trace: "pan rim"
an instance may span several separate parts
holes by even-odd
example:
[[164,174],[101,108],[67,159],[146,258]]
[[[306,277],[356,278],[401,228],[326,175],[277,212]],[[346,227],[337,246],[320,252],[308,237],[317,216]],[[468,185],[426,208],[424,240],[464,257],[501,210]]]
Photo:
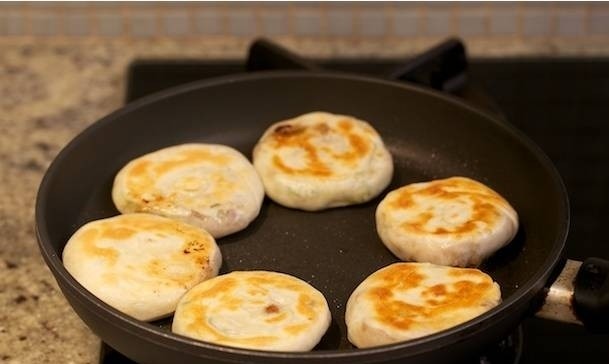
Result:
[[[475,328],[489,323],[492,318],[502,317],[511,307],[530,299],[536,292],[549,278],[553,269],[561,260],[569,228],[570,214],[568,197],[565,185],[556,168],[546,154],[525,134],[509,123],[499,120],[494,116],[454,97],[429,89],[406,83],[380,79],[372,77],[333,72],[289,71],[265,71],[251,74],[246,73],[193,82],[168,89],[142,98],[126,105],[97,120],[76,135],[56,156],[45,173],[38,190],[35,208],[35,225],[38,244],[45,261],[55,276],[59,276],[71,291],[77,292],[78,299],[84,299],[88,304],[96,306],[97,310],[89,309],[97,315],[101,315],[99,310],[114,317],[122,330],[135,334],[157,344],[173,348],[178,344],[184,349],[189,348],[203,354],[200,349],[208,350],[207,354],[222,353],[272,359],[342,359],[382,354],[386,360],[388,353],[396,353],[408,350],[412,353],[419,353],[433,350],[434,344],[444,340],[445,344],[463,340],[476,332]],[[198,89],[240,82],[253,82],[260,79],[273,79],[275,78],[322,78],[371,83],[414,91],[455,105],[472,113],[477,114],[520,141],[552,175],[555,186],[562,196],[561,202],[563,225],[544,262],[532,277],[498,306],[475,318],[459,325],[437,333],[408,341],[363,349],[339,349],[303,352],[278,352],[244,349],[202,342],[162,330],[152,324],[134,319],[110,307],[88,291],[73,278],[64,267],[60,257],[53,251],[43,212],[47,206],[46,197],[52,181],[63,159],[87,137],[123,115],[154,102]]]

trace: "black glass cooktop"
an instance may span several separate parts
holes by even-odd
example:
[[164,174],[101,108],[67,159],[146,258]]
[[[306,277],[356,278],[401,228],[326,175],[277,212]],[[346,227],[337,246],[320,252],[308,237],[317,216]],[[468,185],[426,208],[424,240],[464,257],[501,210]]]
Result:
[[[609,59],[521,59],[474,59],[469,61],[467,76],[470,83],[475,85],[474,92],[461,92],[461,96],[480,107],[502,114],[505,119],[523,131],[543,149],[556,165],[568,189],[571,204],[572,222],[565,254],[568,258],[582,260],[591,255],[609,259],[609,244],[605,233],[609,215]],[[587,333],[582,327],[531,318],[524,321],[516,342],[522,338],[522,355],[516,355],[510,350],[502,359],[492,356],[504,349],[500,344],[491,355],[482,355],[482,363],[519,361],[525,364],[546,362],[601,364],[609,363],[609,335]],[[179,60],[149,61],[144,60],[133,63],[128,73],[127,102],[162,89],[192,81],[245,71],[244,61],[183,61]],[[404,60],[334,59],[317,62],[325,68],[362,74],[383,75],[399,66]],[[130,363],[126,358],[106,347],[102,351],[102,363]]]

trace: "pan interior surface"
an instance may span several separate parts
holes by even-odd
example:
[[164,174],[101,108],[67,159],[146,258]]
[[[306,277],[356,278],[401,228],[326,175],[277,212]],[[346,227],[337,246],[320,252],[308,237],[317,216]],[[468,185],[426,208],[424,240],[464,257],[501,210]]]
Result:
[[[481,268],[500,284],[504,303],[489,316],[500,314],[501,308],[530,290],[541,288],[540,278],[548,273],[559,256],[565,239],[568,215],[564,190],[556,173],[542,154],[510,127],[458,103],[419,89],[366,79],[345,76],[278,73],[273,75],[245,76],[222,82],[195,84],[139,101],[107,117],[86,130],[64,149],[50,168],[41,187],[37,208],[37,224],[43,255],[57,278],[77,285],[62,266],[60,258],[64,245],[73,232],[86,222],[119,214],[111,201],[111,190],[115,173],[129,161],[143,154],[171,145],[192,142],[217,143],[232,146],[251,158],[252,148],[267,127],[272,123],[312,111],[324,111],[355,116],[371,123],[382,136],[394,159],[395,172],[391,184],[379,197],[365,204],[316,212],[306,212],[286,208],[266,199],[259,215],[246,230],[217,240],[223,255],[222,273],[238,270],[268,270],[289,273],[310,283],[325,295],[332,313],[332,325],[314,351],[348,351],[353,348],[347,339],[344,320],[345,304],[352,291],[369,274],[397,260],[382,244],[376,232],[374,214],[377,205],[388,191],[406,184],[453,176],[467,176],[485,183],[503,195],[519,213],[521,228],[515,240],[484,263]],[[150,331],[163,335],[169,333],[170,319],[150,323]],[[102,315],[115,318],[121,315],[96,301]],[[95,300],[86,294],[83,300]]]

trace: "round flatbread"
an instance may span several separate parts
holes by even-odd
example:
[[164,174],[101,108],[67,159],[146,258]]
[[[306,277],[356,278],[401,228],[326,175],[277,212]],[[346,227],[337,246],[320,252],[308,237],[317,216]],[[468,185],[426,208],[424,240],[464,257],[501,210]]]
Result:
[[512,240],[517,232],[519,226],[517,213],[503,197],[483,184],[468,178],[460,177],[453,177],[429,182],[411,184],[390,192],[380,203],[376,211],[376,220],[377,230],[382,241],[396,256],[405,261],[429,262],[442,265],[461,266],[477,266],[486,258]]
[[200,228],[178,221],[154,215],[137,213],[121,215],[114,217],[90,222],[78,229],[68,241],[63,251],[63,263],[68,272],[89,291],[103,301],[116,309],[137,319],[148,321],[170,315],[175,309],[179,299],[189,288],[206,279],[216,276],[221,264],[221,253],[212,236]]
[[379,194],[389,183],[392,177],[393,169],[392,157],[384,145],[378,133],[366,122],[350,116],[338,115],[322,112],[314,112],[276,123],[266,130],[254,149],[252,162],[262,179],[267,195],[276,202],[288,207],[311,211],[366,202]]
[[258,215],[264,196],[264,187],[251,163],[238,151],[227,146],[212,144],[183,144],[162,149],[142,156],[130,162],[119,171],[115,178],[112,193],[113,200],[120,213],[146,212],[176,219],[201,227],[217,238],[233,233],[245,228]]
[[331,318],[327,302],[322,294],[306,282],[286,274],[264,271],[236,271],[204,282],[191,289],[179,302],[173,321],[172,332],[200,340],[223,345],[253,349],[275,351],[310,351],[319,341],[329,326]]
[[350,342],[360,348],[364,348],[400,342],[432,334],[449,328],[474,318],[496,306],[501,302],[500,287],[488,275],[476,269],[440,266],[427,263],[396,263],[377,271],[365,279],[354,291],[347,302],[345,319]]

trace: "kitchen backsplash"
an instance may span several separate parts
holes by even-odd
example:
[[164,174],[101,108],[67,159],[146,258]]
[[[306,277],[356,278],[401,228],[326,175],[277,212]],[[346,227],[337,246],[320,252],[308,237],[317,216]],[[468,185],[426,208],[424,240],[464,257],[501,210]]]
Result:
[[226,36],[249,38],[257,36],[277,37],[282,36],[325,39],[338,38],[371,40],[375,39],[434,38],[458,34],[465,39],[541,41],[550,39],[576,43],[585,40],[609,41],[609,2],[335,2],[0,2],[0,39],[35,36],[57,38],[117,37],[132,38]]

